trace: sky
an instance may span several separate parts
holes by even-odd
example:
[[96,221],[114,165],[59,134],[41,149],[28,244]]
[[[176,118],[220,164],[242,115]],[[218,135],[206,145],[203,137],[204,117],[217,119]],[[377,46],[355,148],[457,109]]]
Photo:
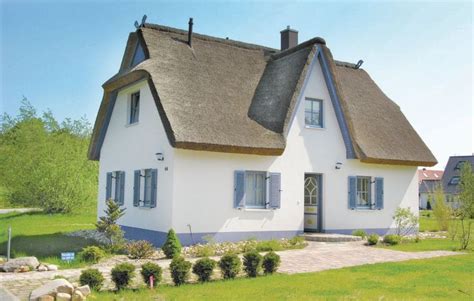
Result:
[[335,59],[352,62],[364,60],[363,67],[389,97],[395,101],[440,162],[435,168],[443,169],[450,155],[468,155],[474,153],[473,60],[473,4],[469,1],[460,2],[356,1],[259,1],[90,1],[44,1],[0,0],[0,111],[15,115],[24,96],[40,111],[51,109],[58,119],[85,117],[93,123],[97,114],[103,91],[101,85],[118,71],[129,32],[135,30],[133,23],[144,15],[148,16],[147,22],[187,29],[188,17],[194,17],[194,32],[278,48],[280,44],[280,31],[288,25],[299,31],[299,42],[318,36],[324,37]]

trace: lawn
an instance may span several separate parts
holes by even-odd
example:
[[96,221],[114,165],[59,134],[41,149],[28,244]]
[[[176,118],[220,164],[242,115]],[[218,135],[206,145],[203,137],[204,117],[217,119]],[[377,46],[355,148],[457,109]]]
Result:
[[147,289],[136,291],[123,291],[119,293],[104,292],[91,296],[90,300],[307,300],[314,299],[383,300],[432,299],[471,300],[474,293],[472,275],[474,268],[474,254],[422,260],[414,260],[396,263],[388,263],[369,265],[305,274],[264,276],[254,279],[244,278],[228,281],[217,281],[205,284],[190,284],[179,287],[165,286],[160,287],[154,291]]
[[[21,256],[30,255],[39,257],[40,260],[48,261],[50,263],[59,263],[59,258],[60,252],[71,251],[76,252],[81,250],[84,246],[93,244],[93,241],[87,240],[82,238],[66,236],[62,233],[85,229],[93,229],[96,218],[96,214],[90,210],[81,214],[71,215],[57,214],[53,215],[45,214],[41,212],[23,213],[12,213],[0,215],[0,255],[6,255],[7,249],[7,230],[10,225],[12,228],[12,256]],[[70,265],[74,267],[74,263]]]

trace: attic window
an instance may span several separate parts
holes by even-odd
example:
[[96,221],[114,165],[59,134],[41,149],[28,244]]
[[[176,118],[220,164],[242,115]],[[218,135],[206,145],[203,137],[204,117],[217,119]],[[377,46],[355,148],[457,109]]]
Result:
[[318,128],[323,128],[323,113],[322,100],[314,99],[310,98],[306,98],[305,101],[305,125],[309,127]]
[[449,182],[449,185],[458,185],[460,181],[460,177],[458,176],[453,176]]
[[466,161],[460,161],[456,164],[455,169],[456,170],[460,170],[462,167],[465,162],[466,164]]
[[133,124],[138,123],[139,119],[140,99],[140,92],[138,91],[139,92],[132,93],[130,97],[130,101],[129,120],[128,124]]
[[133,57],[132,62],[130,67],[134,67],[135,66],[141,62],[145,60],[145,54],[140,42],[137,42],[136,48]]

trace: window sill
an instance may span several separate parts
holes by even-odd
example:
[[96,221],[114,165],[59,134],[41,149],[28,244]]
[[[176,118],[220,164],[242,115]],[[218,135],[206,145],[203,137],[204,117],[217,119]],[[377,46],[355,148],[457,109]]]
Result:
[[379,211],[383,209],[372,208],[368,207],[360,207],[356,208],[353,208],[349,210],[356,211]]
[[136,123],[129,123],[125,124],[125,126],[126,128],[135,126],[139,124],[139,122],[134,122]]
[[276,207],[275,209],[271,208],[247,208],[243,207],[245,208],[236,208],[239,210],[249,212],[268,212],[276,210]]
[[320,127],[308,125],[305,125],[306,130],[307,129],[318,130],[324,130],[327,128],[323,127]]

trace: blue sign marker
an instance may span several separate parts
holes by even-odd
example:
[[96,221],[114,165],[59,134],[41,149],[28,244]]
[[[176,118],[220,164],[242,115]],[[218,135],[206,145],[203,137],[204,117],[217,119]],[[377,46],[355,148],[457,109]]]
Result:
[[75,253],[73,252],[62,252],[61,255],[61,260],[66,261],[73,261],[75,258]]

